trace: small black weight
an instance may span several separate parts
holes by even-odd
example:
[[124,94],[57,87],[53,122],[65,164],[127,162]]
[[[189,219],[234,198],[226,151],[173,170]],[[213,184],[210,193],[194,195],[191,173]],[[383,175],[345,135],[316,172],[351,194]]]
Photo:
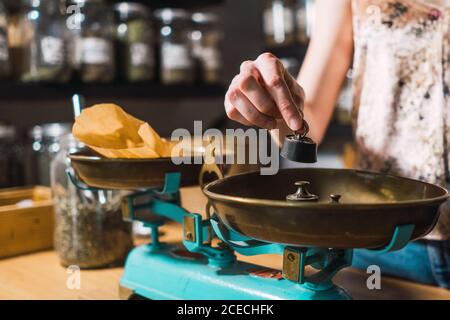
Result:
[[317,162],[317,144],[311,139],[307,137],[301,137],[298,135],[290,135],[285,138],[285,141],[281,151],[281,155],[282,157],[295,162],[306,163],[313,163]]

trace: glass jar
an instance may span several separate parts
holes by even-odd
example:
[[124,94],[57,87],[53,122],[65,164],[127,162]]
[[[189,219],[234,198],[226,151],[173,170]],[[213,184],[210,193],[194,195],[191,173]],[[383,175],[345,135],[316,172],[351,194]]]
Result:
[[114,80],[115,76],[114,33],[114,17],[113,12],[109,6],[102,0],[72,0],[71,8],[75,8],[73,15],[72,35],[75,40],[72,46],[72,57],[71,59],[79,77],[84,83],[108,83]]
[[315,16],[315,0],[297,0],[296,16],[297,38],[300,43],[305,44],[310,40],[312,34],[312,30]]
[[295,5],[294,0],[268,0],[265,5],[263,21],[264,21],[264,32],[267,45],[272,46],[284,46],[289,45],[295,42]]
[[24,82],[33,82],[37,81],[48,82],[66,82],[70,79],[71,71],[68,61],[67,51],[68,37],[64,16],[65,12],[65,8],[62,0],[24,0],[22,9],[17,22],[15,37],[15,42],[11,44],[11,57],[14,57],[17,71],[20,80]]
[[122,220],[121,205],[122,195],[120,191],[96,190],[79,190],[68,177],[67,170],[71,170],[69,153],[78,150],[84,146],[69,135],[61,140],[61,149],[51,164],[51,182],[55,211],[55,228],[54,239],[55,249],[59,256],[61,264],[65,266],[76,265],[81,268],[94,268],[115,266],[124,261],[129,251],[132,247],[131,224]]
[[188,84],[193,82],[195,78],[194,69],[194,64],[191,51],[189,36],[191,29],[191,19],[190,15],[187,11],[180,9],[162,9],[155,11],[155,16],[158,20],[160,24],[159,28],[160,62],[160,76],[162,84]]
[[154,36],[152,27],[150,10],[145,6],[141,4],[128,2],[122,2],[115,5],[116,19],[117,59],[119,66],[119,73],[122,79],[132,82],[150,81],[154,79],[154,60]]
[[24,172],[23,153],[23,149],[21,145],[17,143],[17,136],[15,127],[4,123],[0,123],[0,188],[6,188],[24,185]]
[[297,36],[297,40],[302,44],[306,44],[309,40],[308,29],[308,23],[307,4],[308,0],[297,0],[296,15]]
[[61,138],[71,132],[72,125],[68,123],[52,123],[35,126],[30,132],[30,136],[32,144],[31,146],[33,151],[33,169],[35,177],[33,180],[38,184],[48,186],[50,185],[50,163],[51,161],[61,149],[60,142]]
[[220,48],[220,44],[222,39],[222,35],[217,26],[218,18],[214,13],[203,13],[197,12],[192,15],[192,17],[194,28],[190,35],[192,46],[193,57],[198,61],[200,68],[201,81],[211,84],[219,83],[221,78],[222,64],[222,58]]
[[0,79],[8,77],[10,73],[9,56],[8,38],[7,25],[7,17],[5,9],[2,3],[0,1]]

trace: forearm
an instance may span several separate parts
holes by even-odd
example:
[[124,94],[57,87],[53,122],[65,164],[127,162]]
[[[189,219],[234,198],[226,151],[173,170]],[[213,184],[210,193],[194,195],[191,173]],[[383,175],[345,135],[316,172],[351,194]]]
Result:
[[[331,119],[341,90],[342,84],[351,65],[352,59],[352,44],[346,43],[339,43],[334,46],[333,52],[327,56],[319,58],[310,54],[306,57],[304,66],[301,71],[298,80],[299,84],[304,88],[306,95],[304,111],[304,116],[310,127],[310,137],[319,143],[321,142]],[[318,59],[325,59],[327,67],[321,72],[313,71]]]
[[[326,0],[318,0],[316,9],[318,13],[314,27],[314,33],[299,75],[297,81],[304,89],[306,96],[304,108],[304,116],[310,127],[309,137],[318,142],[322,140],[333,113],[343,80],[351,64],[353,48],[352,17],[350,1],[344,0],[330,10],[330,2]],[[280,145],[286,135],[292,133],[283,121],[278,121],[279,136],[273,133],[273,137]]]

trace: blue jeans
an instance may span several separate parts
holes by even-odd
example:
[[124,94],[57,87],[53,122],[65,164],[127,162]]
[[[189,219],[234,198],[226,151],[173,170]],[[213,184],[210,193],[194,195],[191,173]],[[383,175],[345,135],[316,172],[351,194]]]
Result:
[[421,240],[410,243],[401,250],[384,254],[376,254],[366,250],[354,249],[354,253],[352,266],[359,269],[366,270],[368,266],[373,265],[379,266],[382,274],[402,278],[413,281],[445,288],[450,289],[450,239],[446,241],[439,241]]

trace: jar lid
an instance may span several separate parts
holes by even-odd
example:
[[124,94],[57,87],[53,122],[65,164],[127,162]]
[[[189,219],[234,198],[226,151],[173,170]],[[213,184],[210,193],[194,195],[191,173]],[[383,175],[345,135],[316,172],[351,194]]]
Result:
[[120,2],[114,5],[114,10],[118,12],[121,19],[126,19],[130,17],[132,15],[138,15],[145,16],[150,14],[150,11],[148,7],[142,4],[134,2]]
[[194,23],[203,24],[214,23],[218,22],[219,19],[217,15],[213,13],[209,12],[196,12],[192,14],[192,21],[196,22]]
[[72,128],[72,124],[68,123],[48,123],[50,124],[45,124],[34,126],[30,131],[30,137],[37,140],[44,139],[59,138],[70,133]]
[[11,140],[15,139],[16,135],[16,128],[13,126],[8,124],[0,123],[0,139],[6,139]]
[[155,17],[161,20],[166,23],[169,23],[176,19],[186,19],[186,20],[190,18],[189,12],[183,9],[173,8],[165,8],[163,9],[159,9],[154,12]]

